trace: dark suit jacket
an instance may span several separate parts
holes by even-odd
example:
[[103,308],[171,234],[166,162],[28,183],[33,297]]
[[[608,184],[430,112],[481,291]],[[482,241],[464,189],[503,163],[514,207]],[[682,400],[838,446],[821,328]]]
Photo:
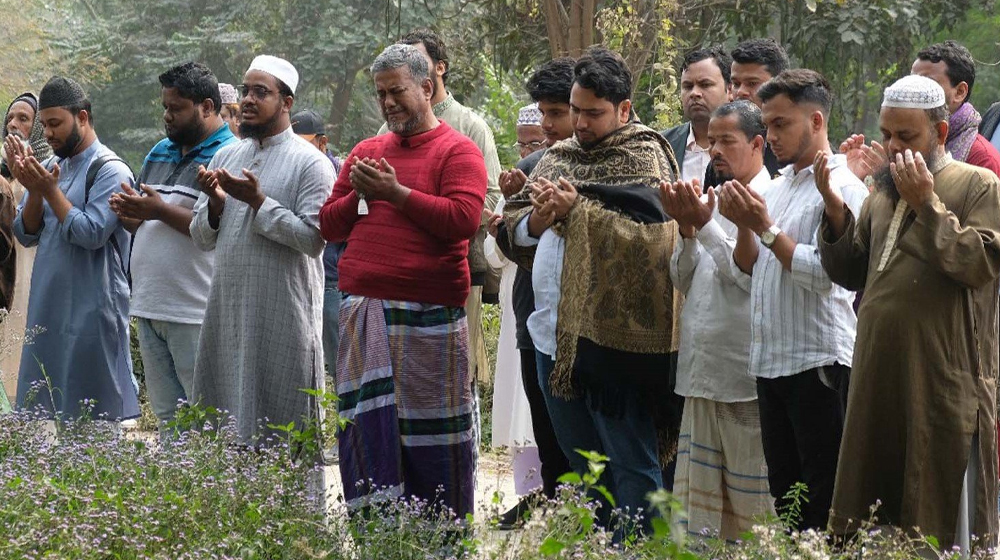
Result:
[[979,128],[979,133],[988,140],[991,140],[1000,121],[1000,101],[992,104],[982,116],[982,119]]

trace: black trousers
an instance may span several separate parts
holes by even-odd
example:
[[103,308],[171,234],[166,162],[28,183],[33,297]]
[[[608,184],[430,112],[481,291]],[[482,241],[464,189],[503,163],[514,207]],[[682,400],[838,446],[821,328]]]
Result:
[[549,498],[554,497],[559,477],[572,470],[568,461],[558,444],[546,404],[539,383],[539,379],[534,349],[519,349],[522,380],[529,406],[534,436],[541,464],[541,473],[544,495]]
[[829,388],[820,377],[820,369],[813,369],[791,376],[774,379],[758,379],[757,384],[763,447],[768,470],[769,486],[779,515],[788,510],[790,503],[785,496],[796,482],[806,483],[808,502],[801,502],[801,515],[796,529],[826,529],[829,517],[846,410],[846,397],[850,368],[838,364],[823,368]]

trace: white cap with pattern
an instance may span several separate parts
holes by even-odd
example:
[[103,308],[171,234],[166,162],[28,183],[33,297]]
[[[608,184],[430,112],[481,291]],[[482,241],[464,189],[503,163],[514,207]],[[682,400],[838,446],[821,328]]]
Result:
[[945,94],[943,88],[935,81],[929,78],[917,75],[909,75],[900,79],[885,89],[882,107],[914,109],[935,109],[945,105]]
[[536,103],[520,108],[517,122],[517,126],[541,126],[542,115]]

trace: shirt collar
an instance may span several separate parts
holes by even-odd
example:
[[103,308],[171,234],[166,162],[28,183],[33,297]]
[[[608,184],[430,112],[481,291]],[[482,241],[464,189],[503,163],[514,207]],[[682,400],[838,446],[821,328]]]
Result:
[[707,149],[701,147],[697,144],[694,132],[693,124],[689,123],[688,129],[689,129],[686,146],[685,147],[687,151],[700,152],[707,151]]
[[444,100],[437,104],[432,107],[435,116],[440,117],[443,113],[447,111],[454,106],[458,102],[454,99],[453,95],[449,92],[447,96]]
[[267,148],[279,145],[294,138],[295,135],[291,126],[288,126],[285,130],[274,135],[262,139],[258,142],[255,138],[251,140],[261,148]]
[[63,158],[59,160],[59,165],[64,166],[68,163],[69,165],[74,166],[78,165],[79,163],[88,161],[95,155],[102,145],[96,137],[92,144],[83,151],[75,155],[68,158]]
[[770,174],[766,166],[762,166],[761,170],[758,173],[750,182],[748,186],[753,190],[758,192],[769,184],[771,180]]

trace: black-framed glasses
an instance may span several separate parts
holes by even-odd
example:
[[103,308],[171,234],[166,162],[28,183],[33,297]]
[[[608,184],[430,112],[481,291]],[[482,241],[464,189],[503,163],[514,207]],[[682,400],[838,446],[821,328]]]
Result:
[[276,92],[260,85],[249,86],[242,84],[236,87],[242,97],[252,97],[259,100],[266,99],[270,94]]
[[523,149],[527,148],[532,149],[537,149],[541,148],[545,146],[545,141],[533,141],[527,143],[517,142],[512,146],[518,149]]

